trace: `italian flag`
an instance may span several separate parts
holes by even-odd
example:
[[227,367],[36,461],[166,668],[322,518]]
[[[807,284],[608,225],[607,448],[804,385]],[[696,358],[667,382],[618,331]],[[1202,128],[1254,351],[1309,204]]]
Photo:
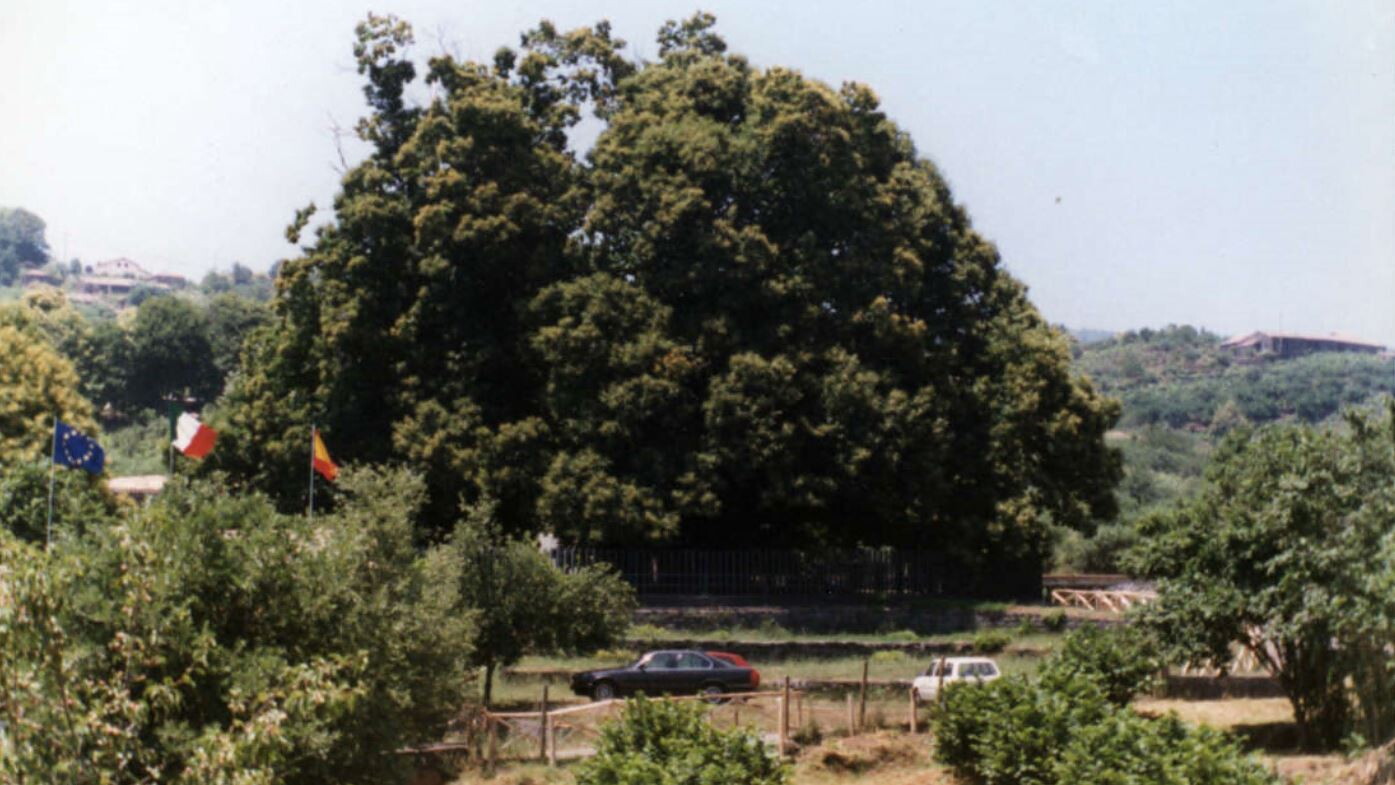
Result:
[[215,430],[201,423],[195,415],[185,412],[179,416],[175,426],[175,438],[172,443],[174,447],[186,456],[197,459],[201,459],[213,448],[217,434]]

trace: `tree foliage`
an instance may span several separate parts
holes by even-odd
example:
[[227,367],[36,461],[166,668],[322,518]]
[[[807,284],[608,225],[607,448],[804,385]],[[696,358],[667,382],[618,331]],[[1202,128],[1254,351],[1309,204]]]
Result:
[[0,208],[0,286],[11,284],[25,267],[41,267],[49,261],[49,250],[45,234],[46,223],[38,216],[22,208]]
[[340,478],[345,500],[336,514],[309,519],[277,514],[261,497],[230,497],[218,484],[173,485],[152,506],[130,512],[44,553],[0,533],[0,709],[8,746],[0,762],[6,781],[58,781],[80,783],[377,783],[402,774],[403,760],[388,753],[401,745],[435,737],[464,703],[468,690],[472,614],[458,603],[459,565],[439,548],[421,554],[413,547],[411,519],[422,497],[421,484],[402,472],[348,472]]
[[1381,417],[1351,412],[1343,428],[1321,429],[1295,424],[1236,430],[1218,451],[1201,496],[1175,511],[1144,519],[1131,563],[1139,573],[1159,580],[1160,599],[1146,608],[1142,617],[1170,647],[1175,658],[1227,668],[1234,644],[1247,648],[1277,676],[1293,706],[1295,718],[1310,745],[1331,747],[1353,731],[1374,742],[1395,733],[1395,675],[1388,666],[1388,648],[1395,640],[1392,557],[1395,548],[1395,412]]
[[1091,673],[1089,668],[1057,668],[1044,671],[1037,681],[1015,675],[982,685],[961,683],[949,686],[932,712],[936,758],[967,780],[985,785],[1076,785],[1080,783],[1146,783],[1162,785],[1272,785],[1278,779],[1227,735],[1209,728],[1188,726],[1172,715],[1152,719],[1109,701],[1100,684],[1113,680],[1109,673]]
[[648,700],[642,697],[627,701],[620,718],[603,726],[596,755],[580,764],[577,773],[577,785],[707,785],[783,785],[790,780],[789,768],[767,749],[761,739],[749,729],[720,730],[710,725],[703,704]]
[[[333,220],[278,274],[275,324],[248,343],[246,372],[229,393],[218,465],[297,505],[301,434],[312,419],[333,434],[338,452],[359,460],[405,460],[426,469],[436,532],[445,532],[459,503],[492,499],[508,532],[550,530],[573,541],[941,545],[977,559],[990,551],[1019,557],[1040,552],[1048,520],[1070,526],[1109,512],[1118,460],[1101,439],[1118,410],[1069,373],[1067,342],[1044,323],[932,166],[881,111],[871,90],[854,84],[837,91],[784,68],[758,69],[728,51],[706,15],[663,27],[657,63],[628,62],[606,23],[564,34],[545,22],[487,65],[437,56],[426,71],[435,98],[423,106],[408,105],[411,31],[397,19],[372,17],[360,27],[356,51],[371,112],[358,127],[374,151],[344,177]],[[567,134],[589,106],[604,127],[585,161],[568,150]]]
[[132,400],[139,406],[155,408],[168,396],[191,397],[208,401],[222,390],[212,348],[207,317],[203,311],[183,299],[169,296],[149,298],[140,305],[130,332],[132,357]]
[[0,397],[0,467],[40,459],[50,454],[55,417],[89,434],[97,434],[91,404],[81,396],[78,379],[71,363],[49,345],[39,329],[31,324],[26,328],[26,317],[15,309],[5,309],[0,315]]
[[535,543],[502,536],[492,518],[492,506],[483,504],[455,530],[447,551],[460,568],[460,597],[467,606],[478,609],[473,664],[485,667],[484,702],[490,704],[493,678],[499,669],[516,663],[524,654],[577,654],[614,645],[628,628],[635,605],[633,589],[607,566],[592,566],[567,574],[557,569]]

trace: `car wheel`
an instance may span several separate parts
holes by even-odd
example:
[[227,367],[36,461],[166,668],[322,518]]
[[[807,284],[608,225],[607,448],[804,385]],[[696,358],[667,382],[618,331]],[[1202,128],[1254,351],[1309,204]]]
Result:
[[705,701],[709,703],[722,703],[723,688],[719,685],[714,684],[710,684],[701,688],[698,694],[702,696]]
[[600,682],[593,687],[592,696],[595,701],[601,701],[614,699],[617,695],[616,690],[613,684],[609,682]]

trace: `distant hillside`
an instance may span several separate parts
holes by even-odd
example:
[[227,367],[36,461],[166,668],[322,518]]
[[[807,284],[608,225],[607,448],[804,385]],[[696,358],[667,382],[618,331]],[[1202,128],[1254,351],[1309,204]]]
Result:
[[1065,328],[1068,334],[1081,344],[1090,344],[1108,340],[1113,338],[1117,335],[1114,331],[1086,328]]
[[1196,430],[1213,428],[1222,429],[1244,420],[1260,423],[1291,416],[1311,423],[1324,420],[1349,405],[1366,403],[1382,393],[1395,393],[1395,363],[1372,355],[1316,354],[1293,360],[1237,364],[1219,348],[1220,336],[1188,326],[1171,325],[1165,328],[1130,331],[1109,339],[1078,347],[1075,368],[1092,379],[1101,391],[1121,399],[1124,408],[1119,427],[1127,429],[1153,424]]

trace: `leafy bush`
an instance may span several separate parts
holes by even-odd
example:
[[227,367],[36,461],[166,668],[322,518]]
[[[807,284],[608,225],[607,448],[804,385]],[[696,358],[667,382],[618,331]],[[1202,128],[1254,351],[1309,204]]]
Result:
[[703,704],[648,700],[640,697],[627,702],[619,719],[603,726],[596,755],[578,766],[576,778],[578,785],[675,785],[693,783],[720,783],[724,785],[784,785],[790,778],[789,769],[766,749],[759,737],[749,729],[718,730],[708,722]]
[[420,481],[403,472],[344,472],[339,481],[343,501],[337,512],[311,519],[277,514],[262,496],[234,497],[218,485],[173,483],[154,504],[60,541],[49,553],[0,533],[0,710],[12,749],[0,758],[0,781],[97,783],[208,782],[327,784],[378,783],[400,775],[406,762],[384,752],[434,737],[465,703],[474,615],[457,601],[458,565],[439,547],[422,554],[413,546],[411,519],[423,495]]
[[915,632],[911,630],[900,630],[889,633],[885,636],[885,640],[889,642],[893,642],[910,643],[919,640],[920,636]]
[[1189,727],[1172,715],[1159,719],[1145,718],[1127,711],[1116,711],[1101,722],[1083,727],[1076,733],[1053,766],[1053,775],[1057,783],[1112,783],[1135,782],[1153,785],[1269,785],[1276,780],[1264,767],[1244,754],[1234,740],[1221,733],[1207,727]]
[[1244,755],[1234,741],[1212,730],[1188,727],[1172,716],[1161,719],[1144,718],[1109,702],[1095,681],[1076,674],[1058,673],[1035,682],[1016,675],[982,685],[953,684],[946,688],[943,701],[932,708],[931,719],[936,738],[935,756],[965,778],[986,785],[1077,785],[1087,783],[1143,783],[1167,785],[1268,785],[1277,781],[1258,763]]
[[1042,624],[1048,631],[1055,632],[1059,632],[1065,629],[1068,623],[1068,617],[1064,611],[1058,609],[1047,614],[1042,617]]
[[1012,637],[1009,633],[999,630],[990,629],[977,632],[972,639],[972,644],[975,651],[981,653],[995,653],[1003,651],[1011,642]]
[[946,686],[942,700],[932,708],[931,720],[935,735],[937,758],[960,773],[989,785],[1043,785],[1054,782],[1051,772],[1056,759],[1077,728],[1099,721],[1109,713],[1109,705],[1095,684],[1082,680],[1065,680],[1048,689],[1021,676],[1010,676],[984,684],[957,683]]
[[1149,688],[1165,663],[1159,653],[1161,649],[1147,633],[1136,627],[1103,628],[1085,625],[1066,636],[1063,646],[1055,652],[1043,667],[1042,680],[1060,680],[1078,676],[1091,681],[1098,685],[1108,700],[1117,705],[1127,705],[1133,696]]
[[880,650],[872,653],[870,660],[873,662],[885,663],[892,662],[902,662],[908,659],[907,655],[904,651],[896,650]]

